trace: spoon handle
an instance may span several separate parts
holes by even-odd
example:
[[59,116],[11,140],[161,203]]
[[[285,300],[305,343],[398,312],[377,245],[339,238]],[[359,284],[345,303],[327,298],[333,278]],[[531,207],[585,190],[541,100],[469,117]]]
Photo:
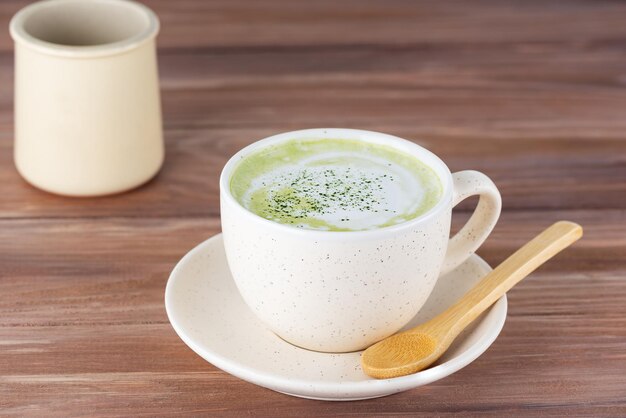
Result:
[[519,249],[486,276],[456,303],[444,312],[426,323],[424,327],[436,333],[439,330],[448,330],[439,338],[454,339],[463,329],[516,284],[531,273],[549,259],[579,239],[582,235],[582,227],[575,223],[567,221],[560,221],[555,223]]

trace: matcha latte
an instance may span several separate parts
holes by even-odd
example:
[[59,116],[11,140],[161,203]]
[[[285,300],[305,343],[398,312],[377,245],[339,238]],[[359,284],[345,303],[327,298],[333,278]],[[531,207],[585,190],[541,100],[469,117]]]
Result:
[[266,219],[300,228],[333,231],[352,231],[369,230],[398,224],[422,215],[433,207],[442,196],[442,185],[436,173],[418,159],[389,146],[355,140],[333,139],[294,139],[264,148],[243,158],[235,168],[230,180],[231,193],[240,204],[252,212]]

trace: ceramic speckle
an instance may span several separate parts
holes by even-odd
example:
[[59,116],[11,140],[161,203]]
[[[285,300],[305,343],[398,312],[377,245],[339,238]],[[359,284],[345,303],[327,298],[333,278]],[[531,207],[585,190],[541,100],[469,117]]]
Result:
[[[334,400],[349,400],[384,396],[426,384],[444,377],[467,365],[487,349],[500,332],[506,317],[506,297],[502,298],[457,339],[454,345],[434,367],[413,375],[393,379],[373,380],[363,373],[360,367],[360,353],[331,354],[305,350],[291,345],[271,332],[256,316],[241,298],[227,266],[221,234],[206,241],[187,254],[177,265],[169,279],[165,296],[167,313],[174,328],[183,341],[202,357],[216,366],[240,378],[277,391],[307,398]],[[478,256],[472,256],[454,271],[439,279],[430,297],[418,314],[413,317],[405,327],[410,327],[429,319],[447,308],[491,269]],[[359,330],[355,328],[350,332],[358,334]]]

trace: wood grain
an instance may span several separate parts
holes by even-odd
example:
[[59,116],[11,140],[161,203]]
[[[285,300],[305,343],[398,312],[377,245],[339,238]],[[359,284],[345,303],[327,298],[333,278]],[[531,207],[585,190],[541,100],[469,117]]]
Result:
[[[235,416],[252,408],[268,416],[308,411],[310,416],[331,416],[344,413],[421,412],[443,414],[464,411],[479,415],[517,413],[533,415],[576,413],[582,414],[623,412],[624,356],[626,349],[626,305],[625,266],[620,261],[626,257],[626,226],[616,211],[606,211],[601,218],[593,211],[577,211],[562,213],[536,211],[507,213],[480,253],[493,265],[541,229],[539,219],[549,222],[558,216],[578,220],[587,226],[585,238],[542,268],[509,293],[510,308],[508,321],[501,337],[483,357],[463,371],[427,387],[380,400],[343,404],[330,404],[297,400],[244,383],[215,369],[185,347],[168,324],[163,305],[163,291],[170,269],[186,250],[219,230],[219,221],[203,219],[42,219],[4,220],[0,222],[0,278],[0,294],[12,297],[0,299],[0,396],[5,411],[19,415],[46,410],[60,415],[69,410],[113,416],[136,410],[148,415],[162,413],[215,413],[221,410]],[[598,262],[597,252],[611,254],[613,263]]]
[[[0,34],[0,416],[312,416],[545,416],[626,416],[626,81],[626,3],[606,0],[433,2],[398,0],[297,1],[146,0],[161,16],[160,67],[167,149],[166,165],[156,179],[135,192],[95,199],[68,199],[40,192],[21,181],[12,164],[12,43],[6,31]],[[477,169],[490,175],[503,192],[503,218],[479,253],[494,266],[552,222],[567,218],[584,226],[585,237],[509,292],[509,316],[502,335],[484,355],[462,371],[431,385],[382,399],[348,403],[327,403],[290,398],[243,382],[204,362],[179,340],[168,323],[163,304],[163,289],[172,266],[193,246],[219,231],[218,175],[222,165],[238,149],[258,139],[282,131],[319,126],[341,126],[385,131],[419,142],[443,157],[452,170]],[[4,25],[27,0],[0,1],[0,22]],[[455,226],[468,217],[471,201],[455,214]]]

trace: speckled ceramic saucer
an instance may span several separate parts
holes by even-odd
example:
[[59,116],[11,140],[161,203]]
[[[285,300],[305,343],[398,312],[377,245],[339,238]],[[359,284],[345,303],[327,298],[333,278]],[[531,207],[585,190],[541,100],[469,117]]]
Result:
[[[299,397],[328,400],[357,400],[384,396],[418,387],[448,376],[472,362],[490,346],[499,334],[505,322],[507,309],[507,297],[503,297],[460,336],[451,348],[433,367],[415,374],[394,379],[378,380],[370,378],[360,369],[360,353],[331,354],[308,351],[289,344],[272,333],[254,316],[240,296],[228,269],[221,234],[205,241],[185,255],[171,273],[165,293],[165,305],[170,322],[182,340],[199,355],[221,369],[242,379],[273,390]],[[472,256],[469,260],[452,272],[440,278],[435,289],[424,307],[407,327],[413,326],[434,316],[449,306],[491,269],[479,256]]]

